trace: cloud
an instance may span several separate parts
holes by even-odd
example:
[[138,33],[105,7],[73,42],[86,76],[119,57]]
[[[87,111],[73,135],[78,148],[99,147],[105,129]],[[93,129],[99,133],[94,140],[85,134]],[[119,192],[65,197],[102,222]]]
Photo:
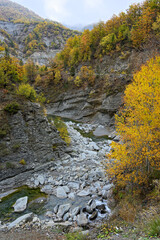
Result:
[[[44,8],[43,11],[45,11],[45,16],[55,21],[71,25],[74,25],[79,23],[84,24],[94,23],[99,21],[101,20],[105,21],[111,17],[114,13],[117,14],[122,11],[129,7],[130,4],[134,2],[139,2],[143,0],[113,0],[112,2],[109,0],[41,0],[43,3]],[[34,1],[32,0],[25,0],[28,1]],[[37,2],[40,0],[34,0]]]
[[[60,21],[58,22],[63,22],[71,24],[74,24],[73,21],[74,18],[75,23],[87,23],[87,18],[90,23],[94,21],[94,17],[92,16],[95,16],[97,10],[101,11],[102,8],[103,10],[103,3],[105,6],[105,1],[109,1],[107,0],[78,0],[80,1],[74,0],[43,0],[44,4],[45,11],[47,16],[53,20]],[[91,14],[93,20],[90,19]]]
[[67,4],[68,0],[43,0],[44,2],[45,10],[47,14],[48,18],[50,18],[54,19],[58,21],[63,18],[67,16],[69,14],[67,10]]
[[84,0],[84,3],[86,7],[96,8],[103,4],[104,0]]

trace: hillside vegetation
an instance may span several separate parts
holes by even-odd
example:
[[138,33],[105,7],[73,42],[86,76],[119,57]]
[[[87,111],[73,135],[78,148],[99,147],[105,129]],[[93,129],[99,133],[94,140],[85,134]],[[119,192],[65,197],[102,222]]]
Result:
[[32,11],[22,6],[21,5],[11,1],[7,0],[0,0],[0,20],[7,21],[21,22],[28,21],[26,22],[33,21],[42,21],[43,19]]
[[66,45],[63,51],[57,56],[58,60],[61,60],[65,67],[69,67],[74,66],[81,62],[91,61],[95,58],[100,58],[106,54],[110,54],[115,51],[120,51],[124,49],[124,47],[129,48],[137,48],[141,49],[144,43],[152,41],[154,36],[159,34],[160,8],[160,2],[157,0],[146,0],[143,4],[139,4],[131,5],[129,9],[125,12],[120,13],[119,16],[114,15],[110,20],[105,23],[101,22],[90,31],[86,29],[80,37],[76,36],[68,40]]
[[[70,30],[62,26],[61,24],[52,22],[53,21],[41,21],[40,23],[36,23],[32,22],[28,23],[23,23],[19,26],[15,24],[15,26],[11,26],[9,25],[9,30],[7,31],[5,27],[6,25],[1,24],[2,29],[0,29],[0,33],[1,37],[0,45],[3,49],[8,48],[8,51],[13,55],[19,57],[20,53],[19,51],[21,51],[24,56],[24,57],[28,57],[33,54],[33,53],[38,51],[42,52],[46,52],[48,50],[57,50],[62,49],[66,41],[69,37],[73,36],[78,33],[78,32]],[[10,29],[12,27],[16,28],[16,29],[13,33]]]
[[[117,16],[115,15],[105,23],[101,22],[90,31],[86,30],[79,36],[75,35],[74,37],[69,38],[64,48],[56,57],[54,61],[54,70],[52,84],[58,85],[60,84],[64,85],[68,84],[79,88],[88,85],[93,86],[95,82],[101,79],[101,75],[99,71],[99,66],[103,61],[106,56],[113,56],[118,55],[121,60],[126,59],[130,54],[133,49],[138,52],[143,51],[148,48],[156,49],[159,43],[160,29],[160,1],[156,0],[148,0],[141,4],[132,4],[127,11],[121,13]],[[57,77],[54,76],[59,76],[57,82]],[[107,78],[105,75],[105,82]],[[97,60],[97,66],[95,63]]]
[[34,61],[40,64],[47,62],[46,57],[50,58],[55,56],[57,52],[61,50],[69,37],[74,37],[75,34],[80,34],[76,31],[73,31],[65,27],[60,23],[48,20],[45,20],[26,8],[14,2],[7,0],[0,0],[0,46],[2,50],[7,49],[9,53],[25,61],[26,58],[30,57],[34,52],[43,53],[41,57],[40,53],[37,61],[37,54],[35,57],[33,56]]

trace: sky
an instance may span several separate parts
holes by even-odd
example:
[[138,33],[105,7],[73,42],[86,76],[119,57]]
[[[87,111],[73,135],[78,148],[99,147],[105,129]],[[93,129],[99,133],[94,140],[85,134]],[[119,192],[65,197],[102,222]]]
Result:
[[134,3],[139,3],[144,2],[141,0],[11,0],[18,3],[28,8],[44,18],[46,18],[63,23],[63,24],[72,26],[80,24],[82,25],[86,25],[99,22],[100,21],[106,21],[111,18],[114,14],[118,14],[122,11],[124,11],[130,7],[128,6]]

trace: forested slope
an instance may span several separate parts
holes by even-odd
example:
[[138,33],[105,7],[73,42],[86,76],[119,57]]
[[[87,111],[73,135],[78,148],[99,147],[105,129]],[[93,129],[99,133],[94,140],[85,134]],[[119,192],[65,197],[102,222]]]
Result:
[[22,6],[21,5],[11,1],[7,0],[0,0],[0,20],[9,21],[21,22],[28,21],[26,22],[33,21],[42,21],[43,19],[32,11]]

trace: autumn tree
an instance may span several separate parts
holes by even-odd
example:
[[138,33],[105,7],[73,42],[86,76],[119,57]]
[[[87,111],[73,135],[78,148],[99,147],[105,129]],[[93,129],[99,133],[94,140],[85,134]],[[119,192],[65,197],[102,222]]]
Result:
[[6,55],[0,59],[0,87],[2,87],[4,88],[11,84],[16,83],[22,81],[23,77],[23,67],[19,65],[19,63],[17,59],[9,56],[7,56]]
[[120,143],[112,142],[112,149],[108,157],[106,168],[107,174],[119,185],[123,187],[130,184],[135,187],[147,185],[151,175],[153,176],[155,171],[160,171],[160,57],[156,57],[147,62],[147,64],[143,66],[139,72],[134,75],[133,82],[125,89],[124,106],[123,108],[116,117],[116,129],[119,136],[120,134]]
[[33,61],[34,60],[29,59],[27,63],[26,63],[24,67],[25,69],[25,75],[28,81],[30,82],[34,82],[36,77],[36,67]]

